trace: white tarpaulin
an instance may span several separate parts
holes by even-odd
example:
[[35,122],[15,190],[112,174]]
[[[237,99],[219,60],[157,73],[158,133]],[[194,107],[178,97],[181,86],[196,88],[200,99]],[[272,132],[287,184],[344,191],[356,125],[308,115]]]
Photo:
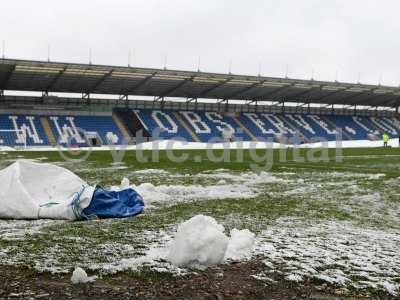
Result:
[[17,219],[41,219],[45,218],[54,219],[68,219],[73,220],[77,218],[72,203],[79,193],[79,209],[83,210],[90,204],[95,187],[88,186],[86,182],[70,171],[61,167],[55,165],[44,163],[38,163],[27,160],[19,160],[6,168],[0,171],[0,218]]

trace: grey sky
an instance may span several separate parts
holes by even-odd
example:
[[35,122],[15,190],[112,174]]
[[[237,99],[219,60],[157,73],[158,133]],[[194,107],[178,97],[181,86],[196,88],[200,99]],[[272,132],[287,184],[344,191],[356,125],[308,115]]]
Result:
[[315,79],[334,80],[337,72],[339,81],[357,82],[359,72],[362,83],[377,83],[382,76],[382,84],[399,86],[400,80],[400,19],[398,15],[400,8],[400,0],[250,0],[246,1],[228,0],[58,0],[3,0],[0,15],[0,40],[6,40],[6,57],[45,60],[47,56],[47,46],[51,44],[51,59],[55,61],[76,62],[89,62],[89,48],[92,48],[92,63],[127,65],[129,48],[135,52],[131,62],[136,66],[147,67],[162,67],[167,54],[167,68],[196,70],[199,55],[201,59],[201,70],[226,73],[232,59],[232,73],[258,75],[260,61],[263,75],[283,77],[288,64],[290,78],[311,78],[313,68]]

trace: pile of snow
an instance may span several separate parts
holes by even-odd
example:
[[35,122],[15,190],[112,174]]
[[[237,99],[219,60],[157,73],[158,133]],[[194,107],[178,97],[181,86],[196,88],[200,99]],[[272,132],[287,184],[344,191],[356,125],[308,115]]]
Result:
[[0,151],[15,151],[15,149],[11,147],[7,146],[1,146],[0,149]]
[[[379,140],[346,140],[342,141],[339,143],[335,141],[324,142],[308,143],[300,145],[300,148],[355,148],[364,148],[383,147],[383,142],[380,138]],[[399,143],[398,139],[390,139],[388,143],[389,147],[399,147]]]
[[[239,142],[219,143],[187,142],[176,140],[157,140],[155,141],[147,142],[136,145],[118,145],[125,150],[165,150],[169,149],[182,150],[204,150],[209,149],[213,150],[222,149],[274,149],[291,148],[294,146],[289,144],[273,143],[262,141],[247,141]],[[303,148],[356,148],[383,147],[383,142],[380,138],[377,140],[357,140],[343,141],[339,142],[335,141],[309,143],[302,144],[298,147]],[[58,147],[44,146],[29,146],[25,149],[19,149],[6,146],[0,147],[0,151],[50,151],[59,151]],[[94,151],[106,151],[115,150],[115,145],[105,145],[98,147],[80,147],[79,149],[69,148],[69,150],[76,151],[83,151],[87,150]],[[389,139],[388,145],[392,147],[398,147],[399,145],[398,138]]]
[[226,259],[233,259],[237,260],[249,256],[254,247],[255,235],[248,230],[242,230],[232,229],[230,240],[224,233],[224,226],[220,224],[212,217],[201,215],[197,215],[179,225],[174,239],[170,245],[168,258],[171,263],[177,266],[185,266],[198,268],[202,268],[221,263]]
[[165,170],[161,169],[141,169],[143,170],[138,170],[131,173],[138,175],[164,175],[169,174],[169,172]]
[[230,199],[239,198],[244,199],[256,197],[258,193],[256,190],[246,185],[234,184],[220,184],[204,186],[200,185],[158,185],[156,186],[151,183],[144,183],[137,186],[132,186],[143,198],[146,204],[149,205],[154,202],[178,202],[194,200],[225,199]]
[[86,272],[86,271],[79,267],[77,267],[73,272],[71,279],[71,282],[74,284],[86,283],[95,281],[97,277],[98,276],[93,276],[89,277]]
[[215,265],[220,263],[223,261],[229,242],[228,237],[225,235],[223,226],[217,223],[215,219],[211,217],[202,215],[198,215],[179,225],[175,238],[171,244],[168,258],[175,266],[189,266],[194,267]]
[[207,171],[194,176],[201,178],[207,178],[220,179],[225,181],[229,180],[236,183],[241,183],[249,186],[253,186],[258,184],[269,183],[285,182],[285,180],[272,175],[267,172],[263,171],[259,172],[260,173],[250,172],[232,173],[228,170],[218,169],[220,170],[215,170],[211,172]]
[[[233,174],[226,172],[217,171],[216,173],[201,173],[193,176],[201,178],[209,178],[218,180],[215,184],[205,185],[196,184],[192,185],[184,185],[180,184],[168,185],[157,185],[147,182],[142,183],[138,185],[130,185],[129,178],[123,178],[120,186],[114,186],[110,188],[117,191],[125,189],[130,187],[138,192],[144,200],[146,206],[150,206],[156,202],[169,202],[173,203],[187,201],[198,200],[221,199],[247,199],[257,197],[262,190],[259,185],[270,183],[281,183],[286,181],[263,171],[258,174],[253,172],[244,172],[237,174]],[[227,180],[233,182],[228,184]]]
[[230,231],[231,235],[228,246],[225,256],[226,259],[240,260],[249,256],[253,250],[255,242],[255,234],[247,229],[241,230],[235,228]]

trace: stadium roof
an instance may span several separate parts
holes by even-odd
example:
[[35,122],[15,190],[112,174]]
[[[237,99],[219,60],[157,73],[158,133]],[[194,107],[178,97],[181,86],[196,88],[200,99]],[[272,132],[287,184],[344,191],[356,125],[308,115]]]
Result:
[[171,70],[144,68],[51,62],[5,59],[0,59],[0,90],[56,92],[91,94],[101,94],[151,96],[162,98],[166,97],[203,98],[227,100],[273,101],[282,102],[309,103],[376,106],[387,107],[395,107],[400,106],[400,88],[387,86],[304,80],[258,76],[252,76]]

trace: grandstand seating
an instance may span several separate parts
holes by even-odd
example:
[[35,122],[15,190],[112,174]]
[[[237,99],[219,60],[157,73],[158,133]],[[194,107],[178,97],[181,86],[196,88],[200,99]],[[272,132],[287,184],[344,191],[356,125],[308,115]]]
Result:
[[118,137],[114,140],[118,143],[123,143],[123,136],[113,121],[111,117],[106,116],[50,116],[49,119],[53,134],[59,143],[64,144],[68,142],[74,144],[81,146],[87,144],[86,136],[90,135],[91,138],[96,138],[100,144],[109,144],[108,135],[109,131]]
[[[319,139],[335,141],[338,127],[342,132],[342,140],[357,140],[379,138],[382,133],[386,132],[393,137],[397,136],[397,127],[395,119],[361,116],[337,115],[280,114],[246,113],[225,115],[217,112],[194,111],[150,110],[146,109],[135,111],[143,125],[151,133],[158,129],[160,139],[183,138],[188,141],[193,141],[193,133],[200,142],[218,142],[223,140],[223,132],[227,129],[234,132],[234,140],[251,141],[251,136],[247,131],[258,140],[268,140],[278,142],[286,142],[295,136],[302,142],[308,142]],[[241,129],[242,124],[247,130]],[[177,114],[182,117],[177,119]]]
[[296,130],[293,129],[288,122],[288,121],[283,115],[275,114],[244,113],[240,115],[240,119],[245,126],[250,129],[250,130],[258,140],[266,140],[278,142],[284,142],[281,137],[291,138],[296,134]]
[[[224,132],[231,132],[234,139],[239,140],[250,140],[250,138],[240,127],[234,120],[232,116],[225,116],[217,112],[189,111],[180,112],[184,119],[191,128],[194,133],[198,136],[201,141],[212,141],[219,142],[227,140],[227,136],[224,136]],[[233,138],[229,139],[232,140]]]
[[194,140],[191,136],[180,123],[174,111],[164,110],[135,110],[134,112],[138,118],[142,123],[144,128],[151,136],[155,138],[166,139],[184,139],[190,142]]
[[40,123],[40,118],[36,116],[28,115],[0,115],[0,145],[5,145],[13,147],[16,146],[25,146],[25,142],[27,146],[44,146],[49,144],[47,137]]
[[[24,146],[26,140],[27,146],[46,146],[50,145],[49,138],[44,129],[40,121],[43,117],[47,118],[53,135],[56,141],[61,144],[72,144],[78,146],[87,146],[87,138],[94,138],[101,144],[109,144],[112,142],[119,144],[123,143],[123,137],[111,117],[107,116],[56,116],[28,115],[0,114],[0,145],[15,146]],[[113,137],[113,139],[110,139],[110,132]],[[26,132],[26,138],[25,140],[24,132]]]
[[[44,115],[0,114],[0,145],[13,146],[23,146],[26,141],[26,146],[48,146],[56,141],[62,144],[71,143],[77,146],[86,146],[88,138],[97,140],[96,145],[125,143],[127,136],[134,140],[136,132],[142,129],[146,136],[155,139],[183,139],[189,142],[195,141],[206,142],[219,142],[227,140],[227,133],[231,133],[228,139],[248,141],[256,139],[287,143],[296,141],[303,142],[316,141],[314,139],[335,140],[338,127],[342,130],[342,140],[353,140],[380,139],[384,131],[392,137],[398,137],[399,121],[395,118],[367,116],[337,115],[250,113],[232,113],[226,114],[217,112],[197,111],[187,111],[139,109],[135,110],[127,109],[115,110],[118,120],[114,116],[82,115],[69,116],[57,115]],[[288,140],[296,136],[296,140]]]

